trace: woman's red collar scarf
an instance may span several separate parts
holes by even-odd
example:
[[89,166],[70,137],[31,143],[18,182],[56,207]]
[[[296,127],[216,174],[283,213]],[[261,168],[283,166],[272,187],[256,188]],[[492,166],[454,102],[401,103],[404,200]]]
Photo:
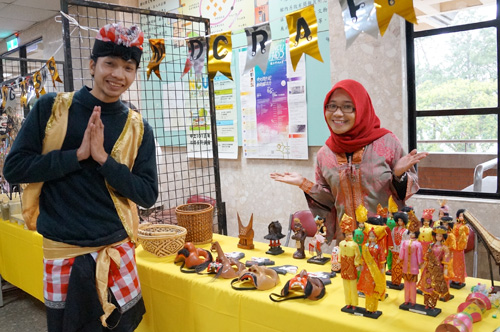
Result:
[[326,122],[326,108],[331,96],[336,89],[342,88],[348,93],[352,100],[355,108],[356,115],[354,127],[346,133],[339,135],[335,134],[329,126],[329,129],[331,134],[325,143],[334,153],[352,153],[371,143],[375,140],[391,132],[384,128],[380,128],[380,121],[375,112],[369,95],[365,88],[358,82],[350,79],[338,82],[327,94],[324,101],[324,114]]

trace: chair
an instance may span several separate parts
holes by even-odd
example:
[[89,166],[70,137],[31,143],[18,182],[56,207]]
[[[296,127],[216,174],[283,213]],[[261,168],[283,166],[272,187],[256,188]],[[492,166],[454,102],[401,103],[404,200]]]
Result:
[[288,230],[286,237],[285,246],[288,246],[290,239],[291,235],[293,232],[293,222],[296,217],[301,221],[302,225],[306,231],[307,237],[312,237],[316,234],[317,230],[315,219],[312,213],[308,210],[301,210],[291,214],[290,214]]

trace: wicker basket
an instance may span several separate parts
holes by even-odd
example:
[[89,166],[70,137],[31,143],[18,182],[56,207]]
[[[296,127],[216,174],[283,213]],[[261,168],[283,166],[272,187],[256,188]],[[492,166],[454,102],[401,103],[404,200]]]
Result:
[[204,244],[212,242],[213,228],[213,206],[208,203],[196,202],[198,203],[192,203],[181,205],[176,208],[176,213],[178,225],[187,228],[186,242],[191,242],[194,244]]
[[138,235],[138,239],[145,250],[160,257],[176,254],[184,245],[187,232],[185,228],[180,226],[163,224],[143,224],[139,226]]

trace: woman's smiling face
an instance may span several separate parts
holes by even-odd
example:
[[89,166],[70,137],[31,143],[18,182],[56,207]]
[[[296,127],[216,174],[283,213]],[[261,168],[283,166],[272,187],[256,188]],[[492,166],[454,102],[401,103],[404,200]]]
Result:
[[[340,88],[335,90],[332,94],[326,107],[326,112],[325,116],[327,120],[328,124],[331,129],[335,134],[340,135],[345,133],[349,131],[353,127],[355,122],[356,114],[353,103],[348,93]],[[348,113],[341,111],[350,108],[354,112]]]

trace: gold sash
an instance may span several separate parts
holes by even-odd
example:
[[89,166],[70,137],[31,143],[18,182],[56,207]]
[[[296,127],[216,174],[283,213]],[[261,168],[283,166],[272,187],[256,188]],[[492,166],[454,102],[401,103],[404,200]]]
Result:
[[[52,108],[52,112],[45,129],[45,136],[43,141],[42,154],[46,154],[51,151],[61,149],[67,130],[68,114],[68,110],[72,102],[74,92],[70,92],[68,93],[61,93],[57,94]],[[36,230],[36,223],[39,212],[39,198],[43,184],[43,182],[39,182],[35,183],[29,183],[23,191],[22,198],[22,212],[23,218],[29,230]]]
[[374,291],[378,296],[382,301],[384,299],[386,286],[385,275],[383,275],[377,263],[369,251],[368,243],[362,247],[362,254],[366,264],[375,283],[374,287]]

